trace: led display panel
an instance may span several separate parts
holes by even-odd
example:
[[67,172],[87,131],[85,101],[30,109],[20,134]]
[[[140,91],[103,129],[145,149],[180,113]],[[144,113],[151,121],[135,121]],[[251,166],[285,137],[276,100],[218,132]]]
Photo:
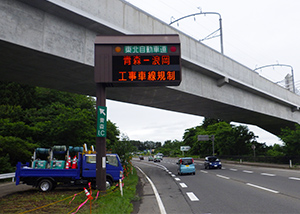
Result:
[[125,39],[113,37],[111,42],[109,44],[108,38],[102,39],[102,43],[95,43],[96,54],[95,55],[95,67],[100,67],[95,69],[95,81],[105,83],[112,86],[178,86],[181,81],[181,66],[180,45],[178,35],[141,35],[139,36],[125,36]]

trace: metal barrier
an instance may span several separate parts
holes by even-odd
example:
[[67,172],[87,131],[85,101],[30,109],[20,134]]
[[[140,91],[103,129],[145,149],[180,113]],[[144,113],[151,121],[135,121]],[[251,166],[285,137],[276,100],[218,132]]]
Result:
[[16,173],[6,173],[4,174],[0,174],[0,180],[3,179],[12,178],[12,182],[14,182],[15,174]]

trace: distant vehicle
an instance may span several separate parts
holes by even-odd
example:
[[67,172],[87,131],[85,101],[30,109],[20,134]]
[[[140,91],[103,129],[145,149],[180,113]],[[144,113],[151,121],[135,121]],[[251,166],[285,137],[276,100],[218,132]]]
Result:
[[208,156],[205,158],[204,165],[205,169],[220,169],[222,168],[222,164],[220,160],[215,156]]
[[155,155],[158,155],[162,157],[164,156],[163,153],[158,153]]
[[154,160],[153,156],[149,156],[148,159],[148,161],[154,161]]
[[158,153],[157,155],[156,153],[156,157],[160,159],[161,160],[163,160],[163,156],[162,153]]
[[187,174],[191,174],[195,175],[195,167],[193,158],[189,157],[184,157],[186,158],[180,158],[177,163],[178,165],[178,175]]
[[144,157],[143,156],[139,156],[139,157],[140,160],[144,160]]
[[154,162],[160,162],[161,161],[161,157],[156,155],[154,157]]

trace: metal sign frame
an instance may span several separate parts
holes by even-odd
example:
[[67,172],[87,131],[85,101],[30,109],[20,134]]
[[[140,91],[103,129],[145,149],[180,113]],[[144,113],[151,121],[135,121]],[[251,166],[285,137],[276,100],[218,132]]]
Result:
[[181,71],[181,53],[179,35],[128,35],[124,36],[97,36],[95,42],[95,83],[104,83],[107,87],[114,86],[143,86],[178,86],[180,83],[182,78]]

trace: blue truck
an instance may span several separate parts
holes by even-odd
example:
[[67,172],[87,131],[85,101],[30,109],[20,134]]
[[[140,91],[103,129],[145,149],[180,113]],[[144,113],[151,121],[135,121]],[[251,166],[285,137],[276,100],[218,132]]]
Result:
[[[90,181],[94,187],[95,186],[96,180],[96,154],[94,153],[83,151],[85,152],[79,152],[73,157],[76,159],[76,163],[72,160],[75,165],[67,166],[68,160],[68,155],[65,160],[58,160],[52,157],[56,154],[54,150],[47,151],[46,149],[45,153],[50,153],[50,159],[46,160],[36,159],[35,154],[31,166],[29,163],[23,164],[20,162],[18,162],[15,174],[16,181],[16,185],[19,185],[21,183],[33,186],[39,188],[39,190],[43,192],[50,191],[59,185],[69,186],[82,185],[87,185]],[[106,154],[106,185],[107,189],[111,187],[114,182],[116,182],[123,177],[123,168],[119,156],[116,154]]]

